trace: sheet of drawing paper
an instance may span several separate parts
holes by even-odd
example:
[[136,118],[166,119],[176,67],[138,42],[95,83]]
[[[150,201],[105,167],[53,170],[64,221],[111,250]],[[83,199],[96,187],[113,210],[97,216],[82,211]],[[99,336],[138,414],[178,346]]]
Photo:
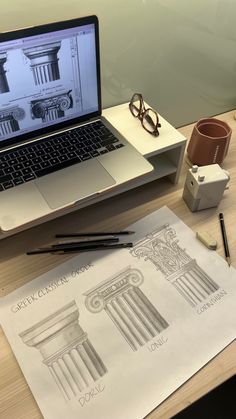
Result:
[[166,206],[129,227],[135,231],[133,248],[109,252],[92,252],[79,255],[15,291],[1,301],[1,324],[33,394],[45,418],[121,419],[125,418],[139,419],[145,416],[231,342],[236,337],[236,315],[235,308],[236,286],[236,271],[214,252],[207,249],[195,238],[195,234],[177,217]]

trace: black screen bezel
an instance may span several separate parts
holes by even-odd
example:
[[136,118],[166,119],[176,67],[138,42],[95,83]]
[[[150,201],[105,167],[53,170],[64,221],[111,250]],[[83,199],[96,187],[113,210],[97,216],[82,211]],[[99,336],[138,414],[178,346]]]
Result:
[[90,16],[81,17],[64,21],[55,22],[27,28],[15,30],[10,32],[0,33],[0,43],[3,42],[32,36],[50,32],[82,26],[89,24],[94,24],[95,28],[95,37],[96,41],[95,45],[96,51],[97,73],[97,87],[98,107],[98,111],[81,116],[49,126],[26,133],[4,140],[0,141],[0,149],[4,148],[10,145],[21,143],[26,140],[32,139],[47,134],[53,133],[54,131],[61,130],[69,126],[75,125],[87,120],[101,115],[101,80],[100,67],[99,34],[99,27],[98,18],[95,14]]

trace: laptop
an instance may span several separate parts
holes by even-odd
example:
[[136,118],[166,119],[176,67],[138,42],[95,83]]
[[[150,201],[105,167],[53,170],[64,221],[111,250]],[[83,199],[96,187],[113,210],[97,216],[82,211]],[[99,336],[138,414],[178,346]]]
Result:
[[111,124],[102,117],[99,45],[99,24],[96,15],[28,28],[0,34],[0,229],[5,232],[55,213],[60,210],[94,198],[99,194],[151,172],[154,168],[138,151],[127,142]]

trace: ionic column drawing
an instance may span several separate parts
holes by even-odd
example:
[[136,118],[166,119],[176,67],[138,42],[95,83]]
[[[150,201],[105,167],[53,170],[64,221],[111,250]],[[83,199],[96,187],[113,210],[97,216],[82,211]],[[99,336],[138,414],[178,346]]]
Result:
[[31,64],[31,68],[33,72],[34,79],[35,85],[38,85],[50,82],[59,79],[60,77],[57,54],[61,46],[61,42],[56,42],[47,44],[23,49],[23,53],[30,59]]
[[31,101],[31,113],[33,119],[38,118],[42,118],[42,121],[45,122],[52,121],[62,117],[65,115],[65,111],[73,107],[73,101],[71,93],[71,89],[70,91],[42,99]]
[[145,295],[139,287],[142,283],[144,279],[140,270],[133,269],[129,266],[123,270],[110,278],[106,280],[84,294],[86,297],[85,304],[88,310],[93,313],[97,313],[104,310],[113,322],[122,335],[134,351],[149,341],[163,330],[168,327],[168,323],[160,314]]
[[1,109],[0,112],[0,135],[7,135],[11,133],[20,129],[18,121],[20,121],[25,118],[25,113],[24,109],[18,106],[14,106],[9,108]]
[[143,239],[136,243],[132,250],[129,252],[134,256],[139,258],[141,257],[147,261],[151,261],[160,272],[164,275],[165,279],[169,281],[191,306],[193,307],[200,303],[210,295],[220,288],[202,269],[198,264],[196,260],[191,258],[178,244],[178,239],[175,240],[176,234],[175,230],[165,223],[165,225],[149,234]]
[[9,88],[8,83],[6,76],[6,70],[4,69],[4,65],[7,60],[7,53],[5,52],[0,52],[0,94],[2,93],[9,92]]
[[78,323],[79,312],[74,300],[51,315],[19,334],[24,343],[39,350],[43,358],[43,362],[49,369],[54,379],[65,399],[69,400],[89,386],[93,385],[95,381],[102,377],[107,371],[106,367],[90,342],[87,335]]

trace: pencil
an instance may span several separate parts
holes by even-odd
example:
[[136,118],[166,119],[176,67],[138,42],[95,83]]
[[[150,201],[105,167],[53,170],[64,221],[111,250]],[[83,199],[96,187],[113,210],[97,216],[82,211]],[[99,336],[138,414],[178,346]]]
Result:
[[114,231],[108,232],[93,232],[75,233],[68,233],[56,234],[55,236],[56,238],[75,237],[87,237],[106,236],[110,236],[127,235],[134,234],[134,231],[124,230],[123,231],[119,231],[115,232]]
[[90,251],[105,250],[109,250],[133,247],[133,243],[129,242],[125,243],[105,244],[102,244],[83,247],[73,247],[69,248],[65,246],[66,247],[50,247],[40,248],[33,250],[30,251],[25,254],[30,255],[48,253],[64,254],[75,253],[86,252]]
[[113,237],[104,239],[97,238],[96,240],[78,241],[65,241],[57,243],[52,245],[53,248],[74,248],[72,247],[84,248],[93,246],[106,244],[117,243],[119,242],[119,238],[117,237]]
[[229,248],[228,243],[226,230],[225,228],[224,217],[223,213],[219,213],[219,218],[220,222],[221,230],[223,241],[225,257],[227,262],[230,267],[231,263]]

